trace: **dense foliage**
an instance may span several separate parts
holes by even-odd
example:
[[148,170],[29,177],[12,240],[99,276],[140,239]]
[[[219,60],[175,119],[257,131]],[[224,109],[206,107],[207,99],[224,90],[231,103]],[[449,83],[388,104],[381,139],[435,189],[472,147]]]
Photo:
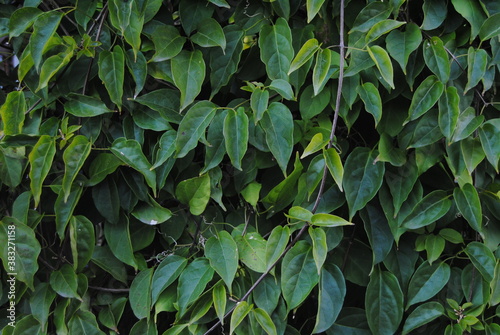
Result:
[[[500,177],[500,102],[497,95],[500,66],[500,4],[494,0],[427,0],[423,1],[307,0],[244,1],[216,0],[30,0],[22,1],[0,0],[0,37],[3,41],[0,80],[0,210],[1,268],[0,295],[2,334],[303,334],[312,333],[341,334],[500,334]],[[15,324],[7,308],[15,305]]]

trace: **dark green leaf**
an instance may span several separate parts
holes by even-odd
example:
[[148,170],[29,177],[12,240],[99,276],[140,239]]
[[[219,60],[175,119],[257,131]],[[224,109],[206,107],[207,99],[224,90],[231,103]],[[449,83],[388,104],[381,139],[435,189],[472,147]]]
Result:
[[471,89],[475,87],[484,76],[485,75],[488,63],[488,55],[486,51],[482,49],[476,50],[471,46],[468,51],[468,60],[467,73],[468,81],[466,85],[464,91],[464,95]]
[[202,53],[198,50],[191,52],[184,50],[172,59],[172,77],[176,87],[181,91],[180,104],[180,111],[184,110],[189,105],[193,102],[200,92],[205,76],[205,64]]
[[496,259],[494,255],[491,251],[485,244],[478,242],[474,241],[469,243],[465,249],[465,252],[471,261],[474,266],[481,274],[484,279],[489,283],[491,283],[494,277],[494,273],[495,269]]
[[107,107],[101,100],[88,96],[87,96],[74,93],[68,96],[72,99],[67,102],[64,105],[65,110],[69,113],[75,116],[80,117],[91,117],[107,113],[112,113],[113,111],[107,108]]
[[61,296],[67,298],[75,298],[81,300],[81,299],[77,292],[78,283],[77,282],[77,277],[72,267],[68,264],[64,264],[60,269],[60,270],[52,272],[50,276],[50,285],[54,291]]
[[115,155],[108,153],[101,153],[93,160],[90,166],[89,174],[90,178],[87,185],[89,186],[93,186],[101,182],[108,175],[114,172],[119,166],[123,164]]
[[434,302],[430,301],[418,306],[408,317],[405,322],[403,329],[403,334],[407,334],[419,327],[429,324],[430,322],[444,314],[445,311],[442,305],[438,302]]
[[440,82],[436,76],[429,76],[424,80],[416,90],[413,96],[411,104],[408,112],[409,116],[406,122],[414,120],[418,118],[423,115],[432,108],[441,96],[444,90],[444,85]]
[[393,20],[387,19],[382,21],[381,21],[374,24],[367,33],[365,37],[365,43],[368,44],[376,40],[383,35],[388,33],[406,23],[404,22]]
[[[500,18],[500,13],[497,13],[487,18],[483,23],[479,31],[479,36],[482,42],[483,41],[493,38],[500,34],[500,24],[499,26]],[[12,19],[11,17],[11,21],[12,23]]]
[[163,291],[173,283],[179,276],[187,265],[187,260],[181,256],[173,255],[169,255],[162,261],[156,270],[152,278],[151,294],[152,296],[152,304],[155,304]]
[[159,25],[155,30],[152,35],[152,40],[155,46],[155,53],[149,62],[158,62],[167,60],[171,59],[176,56],[180,53],[185,42],[186,38],[180,35],[178,30],[174,27],[169,25]]
[[256,272],[262,273],[267,270],[266,263],[266,242],[259,233],[253,232],[255,233],[248,233],[243,236],[235,236],[235,242],[237,243],[238,249],[239,258],[247,267]]
[[129,298],[131,307],[133,311],[135,316],[139,319],[148,317],[152,306],[151,303],[151,285],[154,268],[149,268],[138,273],[134,279],[130,287]]
[[356,90],[360,97],[363,101],[367,112],[373,115],[375,122],[375,126],[377,126],[382,117],[382,101],[379,93],[377,88],[370,81],[360,86],[358,86]]
[[331,327],[336,320],[342,308],[346,292],[346,286],[342,271],[336,266],[332,266],[331,271],[324,268],[321,272],[319,283],[319,296],[317,317],[315,327],[312,333],[320,333]]
[[422,40],[422,35],[420,30],[418,26],[411,22],[406,25],[406,30],[404,33],[398,30],[394,30],[386,37],[386,41],[387,49],[389,53],[400,65],[404,73],[406,74],[406,66],[407,66],[410,54],[414,51],[419,47]]
[[236,110],[228,110],[228,114],[225,118],[223,131],[226,149],[226,151],[231,160],[232,165],[238,170],[242,170],[241,162],[247,150],[249,133],[248,132],[248,118],[243,107]]
[[130,236],[129,221],[127,217],[122,216],[119,223],[113,224],[104,224],[104,234],[108,245],[115,257],[124,263],[134,267],[137,271],[138,267],[134,255]]
[[272,230],[267,242],[266,245],[265,256],[267,269],[272,265],[278,260],[288,244],[290,237],[290,229],[287,227],[277,226]]
[[53,291],[48,283],[40,283],[36,288],[33,294],[30,299],[30,307],[34,318],[40,322],[42,329],[46,327],[50,311],[50,307],[56,297],[56,293]]
[[274,25],[263,25],[259,35],[259,45],[261,58],[262,62],[266,65],[267,73],[270,79],[281,79],[288,80],[288,74],[290,67],[290,65],[294,55],[294,51],[292,45],[292,40],[291,31],[286,20],[282,18],[279,18]]
[[429,68],[437,77],[442,83],[446,83],[450,77],[450,73],[451,69],[450,64],[447,53],[445,49],[442,41],[439,37],[433,36],[428,41],[424,42],[424,55],[425,63]]
[[469,23],[471,27],[470,41],[472,42],[478,34],[480,29],[482,25],[486,19],[486,16],[478,1],[474,0],[451,0],[452,3],[456,11],[464,17]]
[[70,228],[69,233],[72,253],[73,261],[73,266],[76,273],[81,272],[88,264],[92,257],[95,246],[95,232],[93,223],[90,220],[83,216],[73,216],[70,220]]
[[447,16],[447,3],[443,0],[425,0],[423,5],[424,19],[422,26],[422,30],[432,30],[438,28],[443,22]]
[[486,122],[478,129],[479,135],[483,149],[489,162],[495,169],[498,173],[498,164],[500,157],[500,146],[497,144],[500,143],[500,123],[498,119],[494,119]]
[[204,290],[209,281],[211,280],[214,272],[207,259],[203,258],[197,258],[187,266],[181,274],[179,278],[178,289],[177,287],[179,311],[180,315],[184,314],[188,306],[198,298]]
[[201,176],[189,179],[180,182],[176,189],[176,195],[180,202],[186,205],[189,205],[190,212],[194,215],[200,215],[205,209],[207,205],[210,198],[210,178],[207,173]]
[[71,187],[78,173],[81,169],[91,150],[91,144],[84,135],[76,135],[73,139],[70,145],[66,149],[63,154],[63,160],[65,164],[65,171],[64,176],[62,180],[62,188],[64,195],[64,200],[67,201],[70,193]]
[[226,46],[226,41],[225,36],[223,30],[220,25],[214,18],[208,18],[199,22],[197,28],[197,32],[190,37],[191,41],[198,45],[202,47],[212,47],[219,46],[222,50],[224,54]]
[[37,8],[33,7],[22,7],[17,10],[10,16],[9,25],[9,38],[20,36],[24,32],[33,25],[35,21],[43,12]]
[[458,90],[454,87],[451,86],[446,88],[446,90],[439,100],[439,126],[444,136],[450,141],[452,135],[456,126],[460,112],[459,101],[460,103],[460,98],[457,91]]
[[99,59],[98,63],[99,69],[99,77],[103,82],[106,88],[112,102],[116,104],[121,111],[122,102],[125,66],[125,58],[123,50],[120,46],[116,45],[112,52],[108,51],[102,51],[99,55]]
[[436,295],[448,282],[450,275],[450,266],[443,262],[437,262],[431,265],[427,262],[423,262],[416,270],[408,286],[407,302],[406,309],[407,309],[412,305],[416,303],[426,301]]
[[224,281],[231,292],[232,283],[238,267],[238,249],[236,244],[230,234],[225,231],[220,231],[217,236],[213,236],[206,241],[205,248],[205,257],[209,260],[212,267]]
[[445,191],[441,190],[437,190],[432,192],[422,199],[412,210],[402,223],[401,226],[408,229],[417,229],[428,225],[434,222],[446,214],[452,205],[452,202]]

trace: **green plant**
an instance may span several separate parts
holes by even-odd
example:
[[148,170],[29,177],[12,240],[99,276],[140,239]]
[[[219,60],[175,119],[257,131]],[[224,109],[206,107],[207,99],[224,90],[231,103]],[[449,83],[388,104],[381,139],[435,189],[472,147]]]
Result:
[[[227,332],[238,334],[388,334],[403,333],[456,334],[471,333],[498,334],[500,330],[500,181],[498,175],[500,152],[500,121],[497,95],[500,60],[500,8],[494,0],[370,1],[319,0],[233,1],[218,0],[0,1],[0,36],[3,40],[0,101],[1,133],[0,145],[1,217],[0,225],[2,270],[1,275],[2,334],[116,334],[202,334]],[[15,328],[11,323],[9,306],[15,306]]]

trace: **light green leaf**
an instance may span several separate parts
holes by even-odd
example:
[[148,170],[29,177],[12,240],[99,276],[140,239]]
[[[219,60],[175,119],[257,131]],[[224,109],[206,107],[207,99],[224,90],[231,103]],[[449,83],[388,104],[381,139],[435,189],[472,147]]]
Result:
[[452,205],[452,201],[448,197],[447,193],[442,190],[437,190],[432,192],[418,202],[402,223],[401,226],[408,229],[417,229],[431,224],[446,214]]
[[240,171],[242,170],[241,162],[247,150],[249,133],[248,130],[248,118],[244,109],[240,107],[236,110],[229,110],[225,118],[224,123],[223,131],[226,149],[227,152],[233,166]]
[[215,19],[211,18],[206,19],[201,21],[198,24],[196,33],[190,37],[191,41],[198,45],[202,47],[210,47],[219,46],[222,50],[224,54],[226,45],[226,39],[223,30],[220,25]]
[[293,90],[290,84],[286,80],[282,79],[274,79],[269,86],[269,88],[279,93],[284,99],[289,100],[294,100],[294,95]]
[[84,135],[76,135],[73,139],[70,145],[66,149],[63,154],[63,160],[65,164],[65,171],[64,176],[62,182],[62,188],[64,195],[64,200],[67,201],[73,183],[78,173],[81,169],[86,160],[90,153],[91,149],[91,144]]
[[456,87],[451,86],[446,88],[446,90],[439,100],[439,126],[444,136],[449,140],[450,140],[456,126],[460,112],[460,106],[459,108],[460,99]]
[[483,243],[474,241],[469,243],[465,249],[465,252],[471,261],[475,268],[479,271],[486,282],[491,283],[494,277],[494,273],[496,264],[496,259],[492,251]]
[[265,256],[266,260],[266,265],[268,269],[279,259],[281,255],[284,251],[290,239],[290,229],[287,227],[277,226],[272,230],[270,235],[266,244]]
[[314,328],[313,333],[320,333],[330,328],[336,320],[343,306],[344,299],[346,294],[346,286],[344,277],[341,271],[337,266],[333,265],[332,269],[323,269],[320,276],[319,285],[318,309],[315,327]]
[[178,185],[176,189],[176,196],[182,204],[189,205],[190,212],[194,215],[200,215],[205,209],[210,199],[210,178],[208,174],[204,174],[204,175],[181,181]]
[[450,77],[450,73],[451,69],[449,60],[448,55],[444,47],[443,42],[438,36],[432,36],[429,41],[424,42],[424,56],[425,62],[428,67],[437,77],[442,83],[446,83]]
[[30,38],[29,47],[34,64],[35,68],[39,70],[42,59],[42,55],[47,51],[50,39],[56,34],[56,31],[63,16],[63,13],[56,11],[49,11],[44,13],[37,16],[36,20],[33,25],[33,33]]
[[94,98],[90,96],[82,95],[73,93],[69,95],[70,100],[65,103],[64,107],[67,112],[75,116],[80,117],[91,117],[108,113],[112,113],[113,110],[108,109],[106,105],[99,99]]
[[375,126],[377,126],[382,117],[382,101],[378,89],[371,82],[367,82],[362,85],[357,87],[356,91],[359,95],[363,102],[365,106],[366,111],[373,115],[375,122]]
[[154,268],[149,268],[139,272],[135,277],[130,287],[129,297],[130,305],[134,314],[138,319],[142,319],[148,317],[152,306],[151,299],[151,285]]
[[225,286],[223,285],[219,282],[219,283],[215,285],[212,291],[212,295],[214,306],[217,316],[219,319],[222,325],[224,324],[224,319],[227,301],[227,296]]
[[304,151],[300,158],[302,159],[322,149],[326,146],[329,141],[329,139],[324,139],[323,137],[323,133],[319,132],[314,135],[309,143],[304,150]]
[[374,24],[367,33],[365,37],[365,43],[368,44],[376,40],[383,35],[388,33],[406,23],[404,22],[388,19],[381,21]]
[[26,109],[27,109],[26,104],[25,96],[23,91],[13,91],[8,94],[4,103],[0,109],[0,114],[1,120],[3,124],[3,131],[4,135],[15,135],[21,133],[24,122]]
[[35,21],[43,12],[39,9],[35,7],[22,7],[18,9],[10,16],[8,29],[9,33],[9,38],[15,37],[19,36],[32,26]]
[[258,201],[260,197],[260,191],[262,187],[262,184],[254,181],[249,184],[240,192],[244,199],[250,204],[254,207],[256,206]]
[[129,224],[129,220],[126,216],[122,215],[120,218],[119,223],[115,224],[106,223],[104,226],[104,235],[110,249],[117,259],[118,259],[124,263],[131,266],[136,270],[138,269],[138,265],[136,261],[134,256],[130,234]]
[[[41,250],[41,246],[36,237],[33,229],[22,223],[5,218],[0,223],[0,236],[4,243],[4,248],[0,251],[0,255],[6,273],[15,273],[16,279],[26,284],[31,290],[35,289],[34,284],[34,275],[39,269],[37,260]],[[15,259],[15,264],[12,264],[11,258],[12,247],[14,247]],[[15,242],[12,241],[12,234],[15,234]]]
[[116,45],[112,52],[108,51],[102,51],[99,55],[98,65],[99,69],[99,77],[103,82],[110,97],[111,101],[117,105],[119,110],[121,110],[122,102],[124,80],[125,64],[125,57],[122,48],[118,45]]
[[393,80],[393,75],[394,77],[392,63],[388,54],[387,51],[379,46],[375,45],[367,48],[367,50],[371,58],[375,64],[380,73],[382,77],[390,87],[395,88]]
[[286,175],[286,168],[292,152],[293,146],[293,130],[294,126],[292,114],[288,108],[283,104],[278,102],[274,102],[269,105],[268,109],[264,114],[262,119],[260,122],[266,135],[266,141],[271,151],[284,175]]
[[408,309],[411,305],[428,300],[434,296],[447,284],[450,277],[450,266],[443,262],[438,262],[431,265],[427,262],[424,262],[418,267],[410,281],[408,288],[406,309]]
[[309,61],[319,49],[319,44],[317,39],[311,38],[305,42],[301,48],[295,56],[295,57],[291,63],[290,68],[288,72],[288,75],[295,71],[301,67]]
[[68,264],[64,264],[60,269],[51,273],[50,278],[50,285],[55,292],[59,295],[66,298],[75,298],[81,300],[81,299],[77,291],[78,286],[77,277],[72,267]]
[[438,302],[430,301],[418,306],[411,313],[407,318],[404,325],[402,334],[409,334],[411,331],[428,324],[435,319],[443,315],[445,311],[442,305]]
[[376,158],[379,153],[375,150],[371,151],[367,148],[358,147],[353,150],[347,159],[344,166],[344,173],[343,184],[349,208],[349,220],[351,220],[357,211],[365,206],[376,194],[382,184],[385,167],[383,162],[376,162]]
[[354,224],[338,216],[330,214],[318,213],[320,214],[314,214],[311,218],[311,224],[316,226],[323,227],[335,227],[347,225],[352,225]]
[[163,259],[162,261],[155,271],[155,272],[152,278],[151,297],[152,295],[152,304],[155,304],[163,291],[173,283],[180,275],[183,271],[187,264],[187,260],[183,257],[176,255],[170,255]]
[[481,6],[477,0],[451,0],[452,3],[456,11],[464,17],[468,21],[471,26],[470,42],[472,42],[478,34],[481,27],[487,18]]
[[314,18],[317,14],[323,5],[325,0],[307,0],[306,4],[307,14],[307,23],[310,23]]
[[237,327],[238,327],[247,315],[251,312],[253,308],[253,304],[249,305],[247,301],[241,301],[237,303],[235,308],[231,316],[230,323],[230,330],[229,335],[232,335]]
[[252,310],[253,314],[253,315],[257,321],[264,330],[268,335],[277,335],[277,332],[275,324],[269,315],[264,309],[257,308]]
[[81,272],[88,264],[92,257],[95,245],[95,232],[93,223],[84,216],[73,216],[70,220],[70,228],[69,232],[73,261],[73,266],[76,273]]
[[318,274],[319,276],[323,267],[324,262],[325,262],[328,250],[327,245],[327,237],[325,231],[321,228],[313,228],[311,225],[308,230],[309,235],[312,241],[313,258],[315,262]]
[[394,30],[386,37],[386,41],[387,49],[389,53],[400,65],[402,69],[404,74],[406,74],[406,66],[407,66],[410,54],[414,51],[419,47],[422,40],[422,35],[420,29],[415,23],[409,22],[406,27],[406,31],[404,33],[398,30]]
[[148,185],[153,189],[153,193],[156,194],[156,175],[155,171],[151,171],[151,164],[146,157],[142,151],[141,145],[135,140],[128,140],[122,137],[115,140],[112,145],[110,149],[112,153],[122,161],[130,166],[142,174],[145,178]]
[[335,148],[330,148],[323,151],[323,155],[327,166],[330,172],[340,190],[343,191],[343,187],[342,187],[344,171],[341,160],[340,156]]
[[322,49],[317,52],[315,65],[313,69],[313,77],[312,77],[314,92],[314,96],[318,95],[321,90],[324,86],[326,81],[329,79],[328,75],[331,63],[332,58],[332,54],[330,49]]
[[209,281],[212,279],[214,272],[207,259],[203,258],[197,258],[189,264],[180,275],[177,290],[178,298],[179,314],[182,316],[192,302],[199,298]]
[[263,25],[260,31],[258,43],[259,43],[261,61],[266,65],[267,75],[271,80],[278,79],[288,80],[288,74],[290,67],[290,65],[294,55],[294,51],[292,45],[292,40],[291,31],[286,20],[280,17],[274,25]]
[[180,104],[180,111],[184,110],[189,105],[193,102],[200,92],[205,76],[205,63],[201,51],[197,50],[192,52],[183,50],[171,60],[172,67],[172,77],[176,87],[181,91]]
[[177,133],[176,148],[177,158],[182,158],[190,151],[195,148],[199,140],[204,134],[206,129],[214,117],[216,112],[216,105],[208,101],[200,101],[191,107],[186,114],[179,125]]
[[[490,306],[494,306],[499,304],[500,302],[500,261],[497,260],[494,271],[494,276],[492,281],[490,282],[491,294],[489,302]],[[497,309],[497,311],[500,311],[500,310]]]
[[186,38],[180,35],[178,30],[174,26],[168,25],[159,25],[151,35],[152,40],[155,46],[155,53],[150,60],[150,62],[159,62],[171,59],[178,55],[181,51],[184,44],[186,40]]
[[297,220],[306,222],[310,222],[312,218],[313,214],[313,213],[306,209],[302,207],[298,206],[294,206],[289,209],[289,213],[284,215],[290,219]]
[[44,61],[40,71],[39,84],[35,91],[38,91],[48,86],[49,82],[62,68],[68,64],[73,56],[75,50],[77,46],[75,40],[69,36],[65,36],[64,41],[66,46],[65,50],[56,55],[51,56]]
[[240,260],[249,268],[254,271],[259,273],[263,273],[267,270],[266,263],[266,240],[263,239],[261,235],[256,232],[248,233],[243,236],[239,235],[235,237],[235,241],[238,247],[238,252]]
[[432,108],[441,96],[444,90],[444,85],[440,82],[436,76],[432,75],[424,80],[419,86],[416,90],[412,98],[412,101],[409,108],[409,116],[405,123],[412,121],[418,118],[423,115]]
[[319,278],[312,253],[312,249],[310,245],[303,241],[298,241],[283,258],[281,270],[281,281],[282,293],[287,305],[287,310],[289,311],[299,306],[306,298],[319,281]]
[[229,233],[225,231],[220,231],[217,236],[210,237],[205,244],[205,257],[209,260],[212,267],[225,282],[230,292],[231,292],[232,284],[234,278],[238,267],[238,250],[237,245]]
[[[482,25],[479,31],[479,36],[482,42],[483,41],[493,38],[500,34],[500,13],[496,13],[487,18]],[[11,20],[12,22],[12,18],[11,16]]]
[[449,228],[444,228],[439,231],[439,235],[449,242],[456,244],[463,244],[464,242],[462,235],[457,231],[453,229]]
[[366,313],[368,324],[373,334],[394,334],[398,328],[403,316],[403,294],[397,279],[391,272],[383,271],[376,267],[373,271],[370,277],[370,281],[367,287],[365,299]]
[[487,158],[490,163],[494,167],[497,172],[499,171],[498,167],[498,163],[500,158],[500,146],[497,144],[500,143],[500,119],[495,119],[485,122],[478,130],[478,131],[482,146]]
[[465,95],[470,89],[474,88],[485,75],[488,63],[488,55],[486,50],[482,49],[476,50],[471,46],[468,51],[468,60],[467,73],[468,81],[464,90]]
[[34,147],[29,155],[29,160],[31,167],[29,175],[30,179],[30,186],[35,202],[35,208],[38,207],[42,190],[42,185],[49,172],[56,152],[55,139],[47,135],[42,135]]

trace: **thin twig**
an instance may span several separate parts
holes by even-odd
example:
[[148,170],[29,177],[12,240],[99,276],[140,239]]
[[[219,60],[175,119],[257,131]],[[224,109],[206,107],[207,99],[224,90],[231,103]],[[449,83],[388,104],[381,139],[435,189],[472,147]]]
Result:
[[[344,72],[344,59],[345,55],[344,38],[344,0],[340,0],[340,32],[339,30],[340,37],[340,57],[341,61],[339,70],[338,87],[336,100],[336,104],[330,137],[330,140],[327,147],[329,148],[333,147],[333,141],[337,124],[340,106],[341,93],[343,84]],[[308,228],[310,224],[306,223],[300,230],[295,237],[278,258],[255,282],[238,302],[246,300],[256,287],[260,284],[269,273],[297,242]],[[323,175],[318,193],[311,212],[315,213],[321,200],[326,181],[327,173],[327,168],[325,164]],[[221,320],[218,320],[204,335],[209,334],[221,325]],[[237,305],[236,303],[223,317],[225,319],[233,312]]]
[[107,288],[103,287],[89,286],[91,285],[87,286],[92,289],[102,291],[116,293],[126,293],[130,291],[130,289],[128,288],[119,289],[113,288]]

